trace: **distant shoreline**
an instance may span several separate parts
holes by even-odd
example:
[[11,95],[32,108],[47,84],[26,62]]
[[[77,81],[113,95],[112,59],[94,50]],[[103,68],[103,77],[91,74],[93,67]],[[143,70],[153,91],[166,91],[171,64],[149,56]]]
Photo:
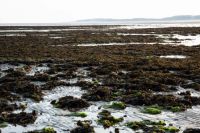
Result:
[[186,20],[182,21],[176,20],[178,21],[171,20],[173,21],[133,21],[119,22],[121,21],[109,22],[105,21],[105,22],[76,22],[60,23],[0,23],[0,26],[74,26],[72,25],[76,26],[81,25],[79,26],[84,25],[138,25],[142,24],[140,25],[147,24],[200,24],[200,20]]

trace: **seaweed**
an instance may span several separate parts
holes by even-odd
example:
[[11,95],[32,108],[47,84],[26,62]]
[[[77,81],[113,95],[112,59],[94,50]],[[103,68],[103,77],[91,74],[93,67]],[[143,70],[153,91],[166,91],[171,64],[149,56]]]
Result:
[[97,115],[99,116],[98,123],[101,123],[99,124],[103,125],[104,128],[108,128],[123,121],[123,118],[117,118],[113,117],[109,111],[105,110],[104,110]]

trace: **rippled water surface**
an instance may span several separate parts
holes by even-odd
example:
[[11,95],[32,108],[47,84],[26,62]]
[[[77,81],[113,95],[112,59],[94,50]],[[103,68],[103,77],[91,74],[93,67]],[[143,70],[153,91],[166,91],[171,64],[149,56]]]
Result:
[[[92,120],[92,125],[97,133],[103,133],[101,132],[109,133],[110,131],[114,131],[115,127],[119,128],[121,133],[129,133],[134,131],[123,125],[129,121],[136,121],[147,120],[145,119],[156,121],[163,120],[167,123],[173,124],[173,125],[178,127],[181,125],[180,129],[182,131],[186,128],[200,127],[200,106],[194,106],[190,109],[184,112],[177,113],[173,113],[168,111],[164,111],[160,114],[156,115],[151,115],[142,113],[141,111],[143,107],[141,106],[133,106],[129,105],[125,110],[120,110],[108,109],[112,114],[113,116],[118,117],[124,117],[124,121],[118,125],[112,127],[107,129],[105,129],[97,123],[98,116],[97,118],[98,113],[105,109],[105,105],[111,104],[113,102],[90,102],[91,106],[86,109],[80,111],[86,112],[88,116],[84,118],[65,116],[71,112],[67,110],[58,109],[54,107],[51,103],[52,100],[56,100],[62,97],[67,96],[71,96],[79,98],[86,92],[77,86],[58,86],[51,90],[43,91],[44,95],[43,100],[38,103],[28,99],[20,103],[27,104],[26,112],[31,112],[34,110],[38,112],[38,117],[34,124],[31,124],[26,127],[23,127],[18,125],[14,126],[15,125],[9,125],[5,128],[1,129],[3,133],[9,133],[14,132],[19,133],[33,130],[37,129],[41,129],[47,126],[55,127],[55,130],[61,133],[68,132],[75,127],[78,120]],[[36,73],[41,73],[48,70],[48,67],[44,65],[43,67],[32,66],[31,69],[27,74],[32,75]],[[6,64],[0,65],[0,70],[6,70],[10,68],[18,68],[24,65],[15,66]],[[86,77],[89,72],[83,68],[79,68],[76,73]],[[179,87],[178,92],[173,92],[170,94],[176,94],[185,91],[184,89]],[[200,96],[200,92],[194,91],[191,91],[192,95],[196,96]],[[79,80],[76,79],[72,79],[67,82],[75,83]],[[88,81],[93,81],[86,78],[84,79]],[[19,110],[14,112],[20,112]]]

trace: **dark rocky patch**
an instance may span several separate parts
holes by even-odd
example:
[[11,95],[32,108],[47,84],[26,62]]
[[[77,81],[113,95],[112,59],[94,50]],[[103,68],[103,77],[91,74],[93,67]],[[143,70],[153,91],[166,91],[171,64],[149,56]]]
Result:
[[27,132],[25,133],[57,133],[54,129],[50,127],[47,127],[40,130],[36,130]]
[[57,80],[53,80],[46,83],[46,84],[41,86],[42,90],[51,90],[58,86],[70,86],[70,84],[68,83]]
[[12,95],[12,93],[16,93],[26,98],[31,98],[37,101],[40,101],[42,98],[42,94],[43,96],[41,89],[39,87],[32,84],[28,81],[20,81],[16,80],[18,81],[5,83],[0,86],[2,90],[4,90],[11,93]]
[[18,114],[10,113],[1,113],[0,117],[0,121],[4,122],[8,122],[15,125],[16,124],[20,125],[25,126],[28,124],[31,124],[35,122],[36,118],[36,113],[34,110],[32,113],[28,113],[22,112]]
[[193,89],[199,91],[200,91],[200,84],[196,83],[192,83],[190,84],[186,84],[182,86],[184,88],[189,89],[187,88]]
[[192,129],[187,129],[182,133],[200,133],[200,129],[194,129],[196,128]]
[[51,80],[51,77],[47,74],[43,73],[45,74],[41,74],[37,73],[35,75],[30,77],[31,82],[32,81],[36,81],[47,82]]
[[121,118],[117,118],[113,117],[109,111],[105,110],[104,110],[98,114],[99,120],[98,118],[98,123],[102,125],[103,125],[104,128],[108,128],[123,121],[125,119]]
[[17,109],[19,109],[19,107],[15,104],[9,104],[7,100],[4,100],[0,99],[0,113],[5,112],[11,112]]
[[112,92],[110,89],[111,88],[105,87],[99,87],[97,88],[96,88],[88,93],[85,94],[81,97],[89,101],[108,101],[110,98],[111,100]]
[[135,105],[153,105],[157,104],[157,105],[165,107],[167,109],[172,110],[169,108],[178,106],[182,108],[182,111],[187,110],[185,109],[190,108],[194,105],[198,105],[200,104],[199,100],[200,99],[196,97],[186,96],[183,98],[179,98],[175,96],[171,95],[154,95],[150,93],[142,92],[139,93],[131,94],[130,95],[122,96],[122,101],[128,104]]
[[95,133],[94,129],[91,125],[91,122],[89,121],[78,121],[77,123],[78,127],[75,128],[70,131],[70,133]]
[[73,96],[65,96],[67,97],[63,97],[59,99],[57,100],[59,101],[53,101],[51,102],[54,106],[58,108],[67,109],[71,111],[77,111],[81,109],[89,107],[90,105],[88,102],[82,99],[71,97]]

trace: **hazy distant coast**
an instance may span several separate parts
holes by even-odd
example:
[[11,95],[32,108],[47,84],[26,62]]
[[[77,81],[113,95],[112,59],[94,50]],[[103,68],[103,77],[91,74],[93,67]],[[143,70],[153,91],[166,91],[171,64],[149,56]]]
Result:
[[163,18],[156,19],[154,18],[142,18],[124,19],[118,19],[106,18],[102,18],[88,19],[80,20],[69,22],[51,23],[1,23],[1,20],[0,22],[0,26],[60,26],[77,25],[125,25],[142,24],[179,24],[199,24],[200,22],[200,15],[193,16],[191,15],[182,15],[178,16],[175,16]]

